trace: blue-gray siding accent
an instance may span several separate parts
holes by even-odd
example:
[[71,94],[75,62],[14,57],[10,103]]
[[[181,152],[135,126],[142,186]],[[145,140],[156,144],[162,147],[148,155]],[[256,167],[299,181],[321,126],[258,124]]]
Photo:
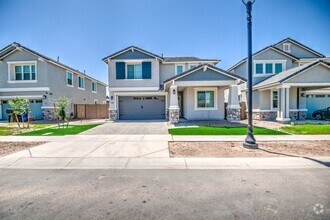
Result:
[[130,51],[128,51],[124,53],[112,58],[112,59],[116,60],[117,59],[153,59],[154,57],[148,55],[135,50],[134,52]]
[[212,70],[208,69],[204,72],[202,68],[201,70],[199,70],[190,74],[179,79],[176,81],[210,81],[227,80],[234,80],[234,78],[230,77]]

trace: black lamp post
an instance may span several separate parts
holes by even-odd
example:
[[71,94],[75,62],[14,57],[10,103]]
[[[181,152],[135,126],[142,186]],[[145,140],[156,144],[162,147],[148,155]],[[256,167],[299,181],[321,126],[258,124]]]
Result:
[[248,91],[247,89],[248,95],[247,99],[248,103],[248,133],[243,144],[243,147],[251,149],[255,149],[258,148],[253,132],[252,111],[252,102],[253,104],[252,95],[252,18],[251,14],[252,10],[252,4],[256,1],[254,0],[242,0],[242,1],[246,6],[247,20],[248,40],[248,82],[247,80],[248,86]]

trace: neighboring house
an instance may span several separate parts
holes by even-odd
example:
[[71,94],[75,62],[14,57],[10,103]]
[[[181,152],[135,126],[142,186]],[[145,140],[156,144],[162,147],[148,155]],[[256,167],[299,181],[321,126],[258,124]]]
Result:
[[[276,120],[282,122],[288,122],[292,120],[303,120],[307,118],[311,118],[314,110],[330,106],[330,92],[328,88],[330,88],[330,60],[320,53],[290,38],[287,38],[273,45],[269,46],[253,54],[253,115],[254,119],[267,120]],[[247,59],[243,59],[227,71],[247,79]],[[242,101],[246,101],[246,83],[240,86],[240,94],[242,97]]]
[[173,123],[177,123],[180,117],[191,120],[220,120],[225,118],[224,90],[229,88],[231,97],[228,104],[227,115],[227,120],[239,120],[238,84],[246,81],[244,78],[227,72],[214,66],[221,60],[213,59],[204,59],[193,57],[167,57],[159,56],[135,46],[131,46],[104,58],[103,60],[108,66],[109,82],[110,104],[110,119],[114,120],[159,119],[167,119]]
[[70,98],[74,104],[83,104],[106,103],[106,87],[107,85],[97,80],[59,62],[42,55],[37,52],[17,43],[13,43],[0,51],[0,119],[7,119],[6,111],[9,107],[8,100],[18,97],[30,99],[31,106],[31,115],[39,119],[52,119],[53,107],[54,100],[64,96]]

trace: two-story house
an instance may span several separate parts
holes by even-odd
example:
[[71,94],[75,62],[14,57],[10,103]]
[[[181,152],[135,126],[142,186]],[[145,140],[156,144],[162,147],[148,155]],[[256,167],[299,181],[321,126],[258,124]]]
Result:
[[[131,46],[106,57],[102,60],[108,65],[109,82],[110,104],[110,117],[112,120],[159,119],[167,119],[173,123],[177,123],[180,117],[191,120],[220,120],[225,118],[225,111],[227,111],[227,120],[239,120],[238,84],[245,82],[245,78],[227,72],[215,66],[221,60],[215,59],[203,59],[195,57],[165,57],[157,55],[137,47]],[[225,109],[224,96],[224,90],[229,89],[230,97],[227,110]]]
[[[267,47],[253,54],[253,115],[254,119],[267,120],[276,120],[282,122],[288,122],[292,120],[311,118],[314,110],[330,107],[330,60],[320,53],[290,38],[287,38],[277,43]],[[229,72],[247,79],[247,59],[245,58],[227,70]],[[242,101],[246,101],[246,83],[240,85],[239,93],[242,97]]]
[[107,85],[79,71],[50,58],[49,58],[18,43],[12,43],[0,51],[0,119],[4,120],[7,119],[6,111],[9,107],[8,100],[18,97],[30,99],[31,115],[39,119],[52,119],[54,106],[52,105],[56,99],[64,96],[70,98],[73,104],[83,104],[106,103],[106,89]]

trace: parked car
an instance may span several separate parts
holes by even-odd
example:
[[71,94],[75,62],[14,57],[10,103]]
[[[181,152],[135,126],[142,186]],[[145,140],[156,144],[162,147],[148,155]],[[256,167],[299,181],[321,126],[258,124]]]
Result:
[[313,117],[314,118],[318,120],[326,119],[330,119],[330,107],[327,107],[327,108],[314,111],[312,115]]

